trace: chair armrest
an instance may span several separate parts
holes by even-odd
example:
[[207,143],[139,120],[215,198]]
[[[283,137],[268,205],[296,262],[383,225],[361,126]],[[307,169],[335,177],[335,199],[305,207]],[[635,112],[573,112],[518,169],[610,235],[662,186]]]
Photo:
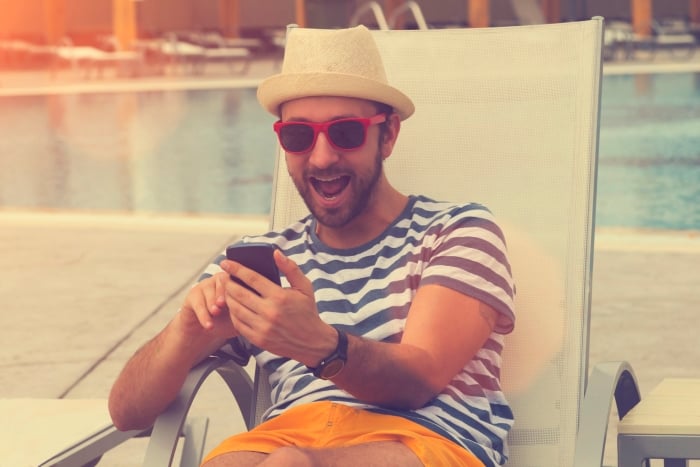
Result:
[[[218,357],[209,357],[193,368],[189,373],[177,397],[157,419],[153,427],[143,465],[171,465],[180,435],[182,433],[186,418],[193,401],[201,385],[213,371],[217,371],[224,379],[238,403],[245,418],[253,398],[252,394],[253,384],[245,369],[231,360]],[[201,452],[194,454],[198,463],[201,456]],[[191,452],[186,454],[192,458]]]
[[249,430],[255,426],[255,412],[256,396],[254,388],[254,383],[243,366],[231,360],[226,359],[225,362],[216,369],[218,373],[227,385],[235,398],[244,420],[247,429]]
[[105,452],[132,438],[140,435],[143,432],[139,430],[133,430],[125,432],[118,431],[112,424],[80,440],[74,444],[43,462],[39,464],[39,467],[67,467],[92,465],[98,461]]
[[579,423],[574,458],[574,467],[600,467],[602,463],[613,396],[617,406],[619,418],[622,419],[626,413],[640,401],[640,394],[635,375],[628,362],[604,362],[595,366],[590,374],[585,392],[579,411]]

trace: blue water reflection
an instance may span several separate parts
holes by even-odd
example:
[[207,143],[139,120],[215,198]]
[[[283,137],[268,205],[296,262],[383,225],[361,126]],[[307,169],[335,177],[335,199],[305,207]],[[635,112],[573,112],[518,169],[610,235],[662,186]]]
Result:
[[273,117],[261,111],[255,99],[254,90],[211,90],[3,97],[0,123],[0,204],[11,207],[194,213],[267,213],[270,203],[270,191],[274,162]]
[[597,225],[646,228],[681,229],[700,229],[700,127],[700,73],[670,73],[668,74],[606,76],[604,80],[601,117],[599,178],[598,182]]

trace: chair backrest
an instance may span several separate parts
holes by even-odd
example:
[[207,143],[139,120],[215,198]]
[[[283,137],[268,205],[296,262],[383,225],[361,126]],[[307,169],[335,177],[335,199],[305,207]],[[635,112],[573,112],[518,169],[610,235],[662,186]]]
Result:
[[[482,202],[494,212],[505,232],[517,290],[515,331],[507,337],[502,379],[517,419],[510,438],[510,466],[564,466],[572,464],[580,400],[586,385],[587,353],[601,67],[602,17],[590,21],[500,28],[466,29],[374,31],[391,82],[412,97],[416,105],[415,115],[403,123],[399,141],[385,168],[392,183],[405,193],[424,194],[439,200]],[[272,227],[281,227],[307,214],[286,171],[284,155],[280,152],[274,186]]]

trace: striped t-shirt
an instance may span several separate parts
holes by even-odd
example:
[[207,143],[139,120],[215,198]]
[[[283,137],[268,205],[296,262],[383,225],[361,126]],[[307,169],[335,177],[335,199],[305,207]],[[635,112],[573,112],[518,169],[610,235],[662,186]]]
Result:
[[[288,408],[313,401],[329,400],[373,411],[405,417],[443,435],[473,452],[488,466],[503,464],[507,460],[506,436],[513,422],[513,414],[502,392],[499,381],[503,335],[512,330],[514,319],[513,303],[514,289],[503,236],[492,215],[484,206],[477,204],[459,205],[434,201],[424,197],[411,196],[404,210],[384,232],[371,242],[355,248],[341,250],[330,248],[321,242],[315,233],[315,221],[310,215],[280,231],[244,238],[242,242],[261,242],[273,244],[297,264],[312,283],[319,313],[325,322],[354,335],[378,341],[400,342],[411,303],[419,287],[429,284],[438,284],[471,296],[494,308],[499,314],[498,324],[484,346],[440,394],[420,409],[402,411],[373,406],[358,400],[329,381],[317,378],[302,364],[243,343],[270,375],[272,406],[264,416],[270,419]],[[204,278],[218,272],[222,255],[205,271]]]

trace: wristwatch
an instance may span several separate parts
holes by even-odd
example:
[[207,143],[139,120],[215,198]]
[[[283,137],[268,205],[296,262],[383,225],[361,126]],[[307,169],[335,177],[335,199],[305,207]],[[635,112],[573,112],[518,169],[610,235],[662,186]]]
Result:
[[327,357],[322,360],[316,368],[306,367],[313,372],[314,376],[326,380],[330,379],[338,375],[344,367],[347,360],[348,339],[346,334],[342,331],[336,328],[338,335],[338,343],[336,349]]

